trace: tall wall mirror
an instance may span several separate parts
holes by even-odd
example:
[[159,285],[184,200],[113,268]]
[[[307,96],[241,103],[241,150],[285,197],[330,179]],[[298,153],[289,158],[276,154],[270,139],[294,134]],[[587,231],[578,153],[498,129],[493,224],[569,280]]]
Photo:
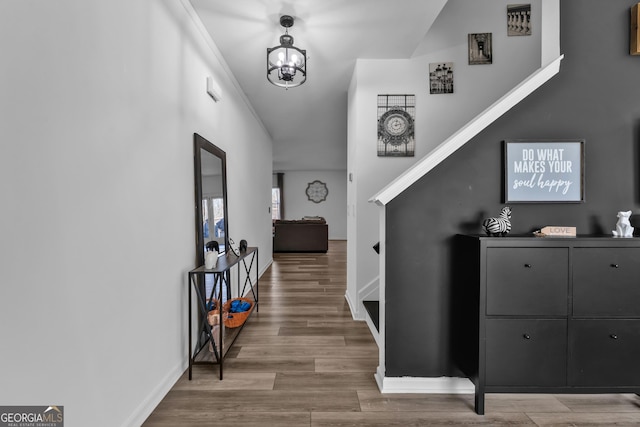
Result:
[[194,139],[195,206],[196,218],[196,266],[203,265],[207,248],[217,244],[220,254],[224,253],[228,247],[228,219],[226,173],[226,153],[222,150],[195,132]]

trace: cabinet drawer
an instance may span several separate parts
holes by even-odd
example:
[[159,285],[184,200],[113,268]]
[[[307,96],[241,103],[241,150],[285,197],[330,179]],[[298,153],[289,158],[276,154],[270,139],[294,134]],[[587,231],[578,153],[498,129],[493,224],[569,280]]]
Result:
[[517,320],[495,319],[486,319],[486,384],[496,386],[566,386],[567,338],[567,320],[533,319]]
[[573,275],[573,316],[623,316],[640,317],[640,248],[574,248]]
[[578,386],[640,386],[640,320],[576,320],[571,322],[570,339],[569,347],[571,352],[570,361],[570,384]]
[[487,252],[486,295],[486,315],[567,315],[568,281],[568,248],[488,248]]

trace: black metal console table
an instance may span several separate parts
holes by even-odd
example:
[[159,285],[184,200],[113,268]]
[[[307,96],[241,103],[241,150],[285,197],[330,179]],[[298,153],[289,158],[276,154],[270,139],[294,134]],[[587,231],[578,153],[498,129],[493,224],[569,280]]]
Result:
[[[231,270],[237,266],[237,295],[241,297],[251,294],[254,302],[253,310],[258,311],[258,247],[249,247],[237,256],[229,251],[224,255],[219,257],[216,267],[212,269],[206,269],[204,265],[188,272],[189,290],[189,305],[188,314],[189,332],[189,346],[188,350],[189,364],[188,379],[192,380],[192,365],[197,364],[219,364],[219,378],[223,380],[223,362],[226,353],[237,337],[243,326],[231,329],[225,327],[221,307],[224,302],[223,286],[225,287],[227,300],[231,298]],[[214,329],[209,323],[207,317],[209,311],[207,303],[218,299],[220,307],[220,320],[218,329],[219,337],[217,345],[214,336]],[[195,346],[192,341],[192,289],[196,291],[198,310],[198,334]],[[208,343],[211,347],[213,360],[195,360]],[[209,295],[206,294],[205,279],[206,275],[213,276],[213,286]],[[255,282],[251,281],[251,271],[255,269]],[[241,288],[242,267],[245,273],[244,280]],[[230,342],[225,346],[225,340]]]

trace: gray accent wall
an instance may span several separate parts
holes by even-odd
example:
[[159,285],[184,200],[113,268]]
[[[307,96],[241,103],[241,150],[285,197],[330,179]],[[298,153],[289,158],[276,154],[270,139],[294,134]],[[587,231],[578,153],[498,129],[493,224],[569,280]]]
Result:
[[[578,204],[513,204],[512,234],[529,233],[546,225],[576,225],[579,234],[611,234],[619,210],[632,210],[631,223],[640,231],[640,185],[638,140],[640,136],[640,58],[629,55],[630,8],[637,0],[562,0],[561,5],[561,52],[565,55],[560,73],[386,206],[386,376],[438,377],[459,375],[451,357],[451,306],[457,302],[450,296],[453,285],[453,237],[459,233],[481,233],[481,219],[497,215],[503,205],[503,141],[507,139],[585,139],[585,202]],[[494,55],[499,55],[499,46],[495,46]]]

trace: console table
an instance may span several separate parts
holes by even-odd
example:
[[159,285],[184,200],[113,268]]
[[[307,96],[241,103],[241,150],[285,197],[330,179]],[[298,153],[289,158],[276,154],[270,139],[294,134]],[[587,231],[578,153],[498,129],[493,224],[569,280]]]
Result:
[[[241,297],[250,292],[253,298],[254,304],[252,310],[258,311],[258,247],[248,247],[245,252],[240,252],[239,257],[230,251],[219,257],[215,269],[206,269],[204,265],[189,271],[188,276],[189,287],[188,310],[188,322],[189,326],[188,337],[188,348],[189,366],[188,379],[192,380],[192,365],[197,364],[219,364],[219,379],[223,380],[223,364],[225,355],[234,342],[243,326],[236,328],[225,328],[222,312],[220,309],[220,321],[218,329],[218,343],[214,336],[214,331],[207,319],[208,311],[207,302],[217,299],[222,307],[225,287],[227,299],[231,298],[231,272],[233,268],[237,267],[237,295]],[[192,288],[196,292],[198,334],[195,347],[192,342],[192,324],[193,320],[192,307]],[[195,359],[207,345],[211,346],[213,361]],[[213,285],[210,295],[206,296],[205,281],[205,275],[211,275],[213,279]],[[255,270],[255,282],[251,281],[251,272]],[[241,283],[242,269],[245,274],[241,290]]]
[[583,393],[640,393],[640,239],[586,236],[571,238],[535,237],[531,236],[495,237],[460,235],[456,241],[456,266],[454,274],[453,347],[454,357],[462,371],[475,383],[475,409],[478,414],[484,414],[484,394],[488,392]]

